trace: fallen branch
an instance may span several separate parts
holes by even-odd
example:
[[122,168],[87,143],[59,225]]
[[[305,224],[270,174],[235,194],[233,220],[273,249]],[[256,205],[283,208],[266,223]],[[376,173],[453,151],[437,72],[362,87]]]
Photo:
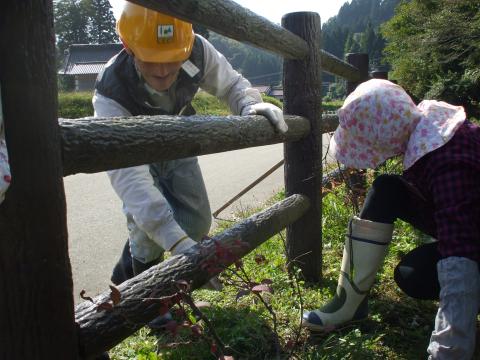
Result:
[[[258,213],[239,223],[233,227],[194,248],[191,252],[170,258],[118,286],[120,294],[120,301],[109,310],[99,309],[98,304],[108,303],[111,299],[109,290],[90,300],[80,304],[76,307],[75,316],[79,332],[80,356],[85,359],[89,359],[111,348],[133,333],[158,315],[161,304],[143,300],[171,296],[179,290],[174,283],[180,280],[188,280],[193,290],[206,284],[208,280],[224,268],[250,252],[262,243],[301,217],[310,206],[309,201],[304,195],[293,195],[262,212]],[[227,249],[229,256],[223,256],[221,266],[214,266],[218,258],[218,248]]]

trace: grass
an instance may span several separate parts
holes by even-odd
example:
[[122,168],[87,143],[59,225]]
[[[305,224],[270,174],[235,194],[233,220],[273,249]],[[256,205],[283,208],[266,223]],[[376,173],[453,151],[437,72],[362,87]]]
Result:
[[90,92],[58,92],[58,116],[61,118],[65,118],[72,119],[93,116],[94,110],[93,112],[92,98],[93,92],[89,91]]
[[[221,102],[215,97],[203,91],[199,91],[201,92],[197,93],[192,103],[194,107],[199,115],[216,115],[220,116],[225,115],[229,115],[230,113],[227,105]],[[338,100],[339,101],[326,102],[322,102],[323,112],[333,112],[337,110],[341,106],[343,102]],[[283,109],[283,103],[277,99],[269,96],[262,95],[263,101],[271,103]]]
[[[58,97],[58,117],[72,119],[93,116],[93,112],[92,97],[93,93],[91,92],[59,92]],[[199,115],[206,115],[223,116],[230,115],[231,113],[227,105],[214,96],[211,95],[203,91],[199,91],[192,102],[193,106]],[[335,102],[323,103],[324,111],[333,111],[341,106],[341,102]],[[275,98],[267,96],[262,96],[264,102],[269,102],[283,109],[283,104]]]
[[[361,322],[349,325],[330,333],[312,336],[305,330],[301,331],[298,343],[294,344],[293,358],[318,360],[323,359],[424,359],[436,309],[435,302],[411,299],[402,293],[393,281],[393,270],[400,257],[419,244],[424,237],[405,223],[398,222],[395,227],[394,238],[384,265],[370,294],[370,309],[369,318]],[[295,339],[301,312],[301,301],[305,309],[314,309],[327,302],[335,290],[342,253],[344,232],[348,220],[355,212],[350,204],[348,189],[339,184],[323,198],[323,215],[322,219],[323,239],[323,280],[321,284],[311,284],[300,281],[301,299],[295,290],[286,268],[286,259],[283,241],[285,234],[274,236],[244,258],[244,268],[252,279],[259,282],[264,279],[272,279],[274,294],[267,298],[277,316],[279,325],[278,333],[285,348],[289,340]],[[227,285],[222,292],[199,290],[194,293],[194,299],[206,301],[213,305],[204,310],[223,342],[233,349],[236,359],[272,359],[275,355],[274,338],[271,315],[251,294],[236,300],[237,289]],[[166,332],[153,334],[147,328],[143,328],[110,350],[111,360],[148,360],[169,359],[176,360],[199,359],[214,359],[210,351],[210,343],[201,338],[193,338],[183,331],[176,339]],[[92,115],[91,102],[91,93],[59,94],[59,111],[61,117],[74,118]],[[230,113],[226,105],[213,96],[200,92],[195,98],[193,104],[199,114],[226,115]],[[341,102],[322,103],[324,111],[334,111],[341,106]],[[386,172],[398,172],[398,162],[391,161],[381,171]],[[250,209],[238,214],[237,218],[243,218],[260,209]],[[260,253],[268,261],[260,266],[254,259]],[[231,223],[224,222],[217,231],[225,230]],[[284,197],[282,192],[270,200],[274,202]],[[173,342],[190,344],[169,347]],[[282,106],[274,100],[264,97],[264,100]],[[282,358],[289,357],[286,350]]]
[[[271,279],[274,295],[267,295],[267,300],[274,310],[278,320],[278,331],[284,351],[283,358],[288,358],[289,351],[293,350],[293,359],[424,359],[436,309],[436,303],[410,299],[399,290],[392,278],[393,270],[400,257],[418,244],[422,236],[405,223],[397,222],[393,241],[384,266],[370,295],[370,314],[368,319],[362,322],[348,325],[333,332],[312,336],[303,329],[297,343],[292,342],[296,339],[301,312],[301,302],[305,309],[314,309],[327,302],[335,290],[342,253],[344,232],[348,220],[355,212],[350,204],[348,190],[340,184],[324,197],[322,225],[323,231],[323,280],[321,284],[311,284],[300,281],[301,299],[288,275],[283,240],[285,234],[275,236],[260,246],[252,253],[244,258],[244,270],[255,281]],[[199,290],[193,294],[196,301],[202,300],[214,305],[203,310],[214,326],[222,341],[232,349],[236,359],[271,359],[275,357],[274,335],[272,331],[272,316],[251,294],[236,300],[238,289],[227,285],[222,292]],[[147,328],[143,328],[109,351],[112,360],[205,359],[214,359],[210,351],[210,342],[202,338],[194,338],[183,330],[176,339],[167,332],[153,334]],[[92,115],[89,106],[91,93],[79,94],[60,94],[59,103],[62,107],[61,116],[73,118]],[[198,114],[229,115],[229,109],[215,97],[201,92],[196,97],[193,102]],[[324,111],[334,111],[340,106],[341,102],[323,103]],[[382,170],[386,172],[398,171],[398,165],[393,161]],[[257,264],[254,257],[260,253],[267,259],[265,264]],[[246,217],[259,209],[250,209],[238,214],[238,218]],[[225,221],[216,231],[222,231],[231,225]],[[283,193],[279,193],[270,202],[283,198]],[[172,342],[180,345],[171,348]],[[264,97],[264,101],[275,101]]]
[[[322,335],[312,336],[305,330],[301,331],[298,343],[293,346],[293,359],[424,359],[436,310],[436,303],[429,301],[420,301],[409,298],[400,291],[393,280],[393,270],[401,255],[416,247],[422,236],[406,223],[398,222],[395,227],[394,239],[382,270],[378,274],[377,281],[370,294],[370,313],[368,319]],[[251,295],[236,300],[237,289],[227,285],[222,292],[199,290],[194,293],[195,300],[207,301],[212,305],[204,310],[223,342],[232,348],[236,359],[275,359],[274,336],[272,330],[272,318],[268,311]],[[295,340],[301,313],[300,298],[294,287],[286,269],[286,259],[282,235],[270,239],[244,258],[244,268],[252,279],[259,282],[264,279],[272,279],[274,294],[266,296],[278,319],[278,331],[284,349],[291,349],[286,344]],[[348,219],[355,213],[349,202],[349,191],[342,185],[338,185],[323,198],[323,280],[321,284],[311,284],[300,281],[301,297],[305,309],[313,309],[328,301],[335,290],[342,253],[344,232]],[[167,333],[151,334],[144,328],[111,350],[110,354],[113,360],[128,359],[148,360],[165,359],[215,359],[210,352],[210,344],[200,338],[193,339],[186,333],[175,339]],[[259,264],[254,260],[257,254],[263,255],[267,260],[265,264]],[[388,172],[397,171],[398,167],[394,162],[382,170]],[[167,344],[186,342],[190,344],[167,348]],[[270,202],[276,201],[284,196],[280,192]],[[224,222],[217,231],[223,230],[230,225]],[[282,358],[288,358],[288,350],[284,351]]]

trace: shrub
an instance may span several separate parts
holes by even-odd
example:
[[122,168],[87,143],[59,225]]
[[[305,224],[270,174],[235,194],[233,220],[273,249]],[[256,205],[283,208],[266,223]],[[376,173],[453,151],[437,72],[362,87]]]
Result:
[[344,101],[338,100],[334,100],[336,101],[323,101],[322,103],[322,107],[324,112],[335,112],[342,106],[343,102]]
[[217,115],[215,116],[229,115],[230,111],[227,105],[219,100],[218,98],[207,93],[203,91],[199,91],[195,96],[192,102],[192,105],[195,109],[198,115]]
[[[194,107],[199,115],[215,115],[220,116],[227,115],[231,114],[231,113],[227,105],[214,96],[207,93],[203,91],[201,91],[196,94],[194,99],[192,102],[193,107]],[[262,95],[263,102],[271,103],[282,109],[283,105],[281,101],[273,97]]]
[[63,75],[57,77],[58,88],[60,92],[70,92],[74,91],[75,87],[75,80],[74,76],[70,75]]
[[58,117],[63,118],[67,118],[72,119],[93,116],[92,93],[90,92],[62,92],[58,94]]
[[[59,92],[58,97],[58,116],[62,118],[67,118],[72,119],[93,116],[92,93],[90,92]],[[220,116],[229,115],[230,113],[228,106],[217,98],[203,91],[199,91],[192,102],[193,106],[199,115],[213,115]],[[335,111],[342,105],[342,101],[332,101],[330,102],[323,102],[323,111],[328,112]],[[283,108],[283,104],[277,99],[273,97],[262,95],[263,101],[274,104],[280,108]]]
[[270,103],[280,108],[281,109],[283,109],[283,103],[279,100],[273,97],[265,95],[262,95],[262,98],[264,102]]

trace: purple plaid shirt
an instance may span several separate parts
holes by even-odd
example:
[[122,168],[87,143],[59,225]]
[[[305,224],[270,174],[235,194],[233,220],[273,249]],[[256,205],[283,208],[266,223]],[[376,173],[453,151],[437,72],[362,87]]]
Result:
[[415,185],[433,206],[436,226],[436,237],[439,242],[438,250],[443,257],[455,256],[466,257],[475,261],[480,261],[480,127],[466,121],[457,131],[450,141],[438,149],[429,153],[417,161],[412,167],[405,171],[403,175],[406,180]]

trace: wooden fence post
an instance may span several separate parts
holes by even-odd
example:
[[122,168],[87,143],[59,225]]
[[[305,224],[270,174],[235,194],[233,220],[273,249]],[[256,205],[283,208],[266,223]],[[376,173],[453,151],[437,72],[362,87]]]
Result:
[[299,266],[305,279],[311,281],[320,281],[322,276],[321,272],[322,262],[321,250],[322,246],[322,231],[321,226],[322,204],[321,194],[322,176],[321,87],[321,32],[320,17],[317,13],[309,12],[298,12],[285,15],[282,19],[282,26],[305,40],[309,48],[309,52],[306,58],[299,60],[284,60],[284,110],[285,114],[301,115],[309,119],[311,126],[311,133],[302,140],[284,143],[285,171],[285,187],[286,195],[299,194],[307,195],[311,202],[311,206],[309,210],[303,217],[287,228],[287,249],[289,261],[295,261]]
[[[348,185],[352,191],[353,198],[354,204],[358,211],[361,205],[359,200],[363,199],[365,195],[366,191],[366,170],[356,170],[350,172],[346,180]],[[347,81],[347,96],[362,82],[367,80],[369,75],[369,58],[368,54],[364,53],[348,53],[346,56],[346,61],[360,70],[363,80],[356,82]]]
[[0,15],[0,41],[2,52],[0,56],[0,81],[5,130],[12,176],[12,183],[0,208],[0,322],[2,329],[0,340],[0,359],[78,359],[78,349],[74,318],[73,284],[68,252],[65,199],[57,115],[57,93],[52,0],[10,0],[3,3]]
[[359,69],[363,79],[357,82],[353,82],[349,81],[347,83],[347,95],[351,93],[356,87],[360,83],[367,80],[369,75],[369,57],[367,53],[347,53],[346,56],[346,61],[350,64],[354,66]]
[[372,78],[379,79],[383,79],[388,80],[388,71],[384,71],[376,70],[374,71],[372,71],[371,74]]

